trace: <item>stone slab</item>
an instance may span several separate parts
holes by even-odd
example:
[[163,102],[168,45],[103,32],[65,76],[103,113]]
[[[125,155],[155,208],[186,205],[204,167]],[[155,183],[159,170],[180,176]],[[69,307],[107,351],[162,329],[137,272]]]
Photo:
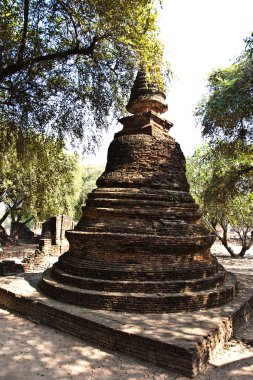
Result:
[[247,286],[253,279],[252,275],[237,275],[239,282],[239,289],[238,294],[233,301],[221,307],[192,313],[158,314],[135,314],[93,310],[66,304],[51,299],[38,290],[38,285],[42,274],[26,273],[13,276],[0,278],[0,304],[8,309],[16,311],[31,319],[51,326],[63,331],[82,338],[86,338],[103,346],[128,353],[178,372],[184,375],[192,377],[198,374],[206,365],[210,356],[219,350],[232,337],[234,326],[247,318],[253,307],[253,290]]

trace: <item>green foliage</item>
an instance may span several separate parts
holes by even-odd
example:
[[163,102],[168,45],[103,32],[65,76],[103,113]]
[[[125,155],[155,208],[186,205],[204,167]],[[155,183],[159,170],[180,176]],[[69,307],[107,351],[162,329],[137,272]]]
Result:
[[252,144],[253,140],[253,56],[253,39],[251,35],[246,41],[246,47],[244,52],[230,67],[216,70],[209,76],[208,81],[209,93],[200,103],[196,110],[196,117],[203,127],[203,136],[211,138],[212,142],[226,141],[228,143],[236,144],[240,142],[244,144]]
[[[187,176],[190,186],[192,195],[200,206],[202,210],[204,217],[208,224],[230,253],[232,257],[236,257],[228,242],[228,227],[231,226],[238,235],[242,245],[240,256],[243,257],[245,253],[250,247],[252,243],[252,237],[250,233],[253,229],[253,174],[249,162],[252,162],[252,148],[245,151],[236,148],[233,154],[226,155],[222,149],[212,148],[206,144],[196,150],[193,156],[187,159]],[[218,225],[222,228],[222,237],[219,233]]]
[[117,117],[122,116],[122,109],[126,102],[125,97],[129,92],[135,70],[141,65],[145,67],[151,80],[154,79],[161,84],[161,73],[163,58],[163,47],[158,37],[156,0],[84,0],[62,1],[50,0],[46,1],[32,0],[2,0],[0,6],[0,104],[1,110],[0,117],[12,127],[50,133],[62,137],[67,134],[72,138],[84,139],[87,149],[91,150],[98,141],[101,129],[109,125],[112,116]]
[[200,149],[189,161],[188,167],[189,171],[189,181],[193,183],[194,190],[194,180],[200,176],[197,200],[201,204],[203,212],[213,229],[219,224],[223,232],[221,237],[215,229],[218,238],[234,258],[235,254],[228,243],[227,235],[229,225],[233,227],[241,240],[242,248],[239,256],[243,257],[251,245],[253,237],[250,232],[253,228],[252,216],[253,208],[253,126],[253,34],[245,40],[246,43],[245,50],[230,67],[214,71],[208,78],[209,93],[200,103],[196,110],[195,115],[203,127],[202,132],[204,137],[210,138],[211,148]]
[[201,147],[197,148],[192,157],[187,157],[186,164],[187,173],[187,177],[190,187],[191,194],[195,200],[201,207],[203,209],[204,204],[203,203],[204,196],[204,192],[209,183],[212,169],[211,163],[208,158],[208,154],[210,151],[208,144],[205,144]]
[[96,188],[96,182],[98,178],[102,173],[104,171],[104,167],[98,166],[86,166],[82,168],[82,176],[81,174],[82,183],[80,189],[81,189],[79,195],[77,202],[75,206],[75,220],[79,220],[81,218],[82,214],[82,206],[85,205],[87,196],[92,190]]
[[12,140],[6,148],[0,164],[0,195],[1,201],[5,204],[7,213],[11,215],[12,220],[20,221],[24,221],[32,216],[38,220],[43,220],[55,214],[64,213],[73,215],[74,179],[77,160],[75,156],[71,156],[64,153],[62,144],[60,141],[34,133],[27,133],[22,136],[12,136]]
[[239,234],[240,232],[240,227],[243,226],[247,231],[247,233],[252,230],[253,230],[253,192],[249,192],[251,193],[243,194],[244,195],[234,197],[232,202],[231,203],[229,211],[229,221],[231,225],[232,225],[234,229],[238,229]]

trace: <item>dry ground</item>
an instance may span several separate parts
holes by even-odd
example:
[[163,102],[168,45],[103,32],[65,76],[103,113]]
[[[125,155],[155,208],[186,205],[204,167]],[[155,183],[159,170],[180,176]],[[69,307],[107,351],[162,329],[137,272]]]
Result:
[[[10,313],[4,309],[0,309],[0,378],[7,380],[37,380],[43,378],[47,380],[61,379],[90,380],[132,380],[143,379],[166,380],[182,380],[187,378],[176,374],[167,370],[123,354],[107,350],[83,340],[70,336],[46,326],[34,323],[19,316]],[[197,380],[205,380],[222,379],[253,380],[253,317],[247,324],[238,329],[236,338],[230,342],[220,353],[211,360],[210,364],[204,373],[197,377]],[[232,260],[224,254],[223,248],[216,244],[213,250],[223,265],[236,272],[250,273],[253,269],[253,254],[252,249],[244,260]]]

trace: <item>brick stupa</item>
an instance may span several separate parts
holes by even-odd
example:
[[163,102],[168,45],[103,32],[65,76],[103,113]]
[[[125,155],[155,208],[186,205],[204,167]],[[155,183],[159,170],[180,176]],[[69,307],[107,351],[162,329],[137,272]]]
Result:
[[218,306],[232,300],[236,290],[236,279],[231,273],[227,273],[209,250],[215,239],[202,224],[200,211],[190,194],[185,172],[185,159],[179,145],[168,133],[173,124],[162,118],[161,114],[168,110],[164,94],[158,90],[156,86],[148,83],[144,72],[138,72],[126,110],[134,115],[119,120],[123,125],[122,131],[118,132],[109,146],[107,163],[105,171],[97,181],[97,188],[90,193],[82,217],[74,230],[65,232],[70,245],[69,251],[62,255],[54,266],[45,272],[40,286],[47,295],[58,300],[89,308],[128,312],[151,313],[189,311]]

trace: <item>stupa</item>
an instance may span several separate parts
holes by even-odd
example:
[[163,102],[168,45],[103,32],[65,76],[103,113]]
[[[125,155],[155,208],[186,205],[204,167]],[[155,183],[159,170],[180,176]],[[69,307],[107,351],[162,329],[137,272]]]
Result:
[[92,309],[112,310],[119,312],[152,313],[189,311],[218,306],[230,301],[236,292],[236,277],[225,271],[209,250],[215,239],[203,225],[199,209],[190,194],[185,172],[185,159],[178,143],[170,136],[169,131],[173,124],[161,116],[167,109],[164,93],[159,90],[156,85],[149,83],[144,72],[139,71],[134,83],[127,109],[132,115],[121,119],[124,128],[115,135],[109,147],[107,164],[104,172],[97,181],[97,188],[90,193],[81,218],[75,229],[65,233],[71,248],[63,254],[52,268],[44,272],[40,287],[46,294],[55,299]]

